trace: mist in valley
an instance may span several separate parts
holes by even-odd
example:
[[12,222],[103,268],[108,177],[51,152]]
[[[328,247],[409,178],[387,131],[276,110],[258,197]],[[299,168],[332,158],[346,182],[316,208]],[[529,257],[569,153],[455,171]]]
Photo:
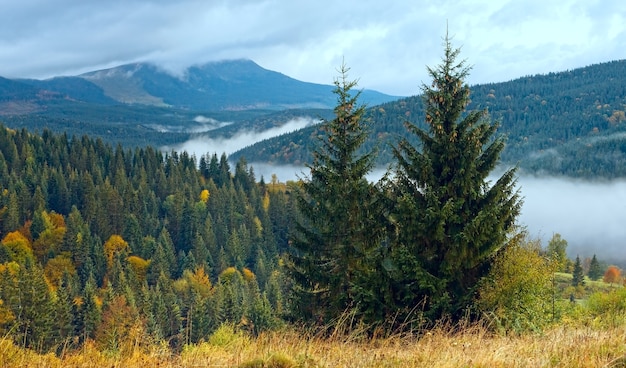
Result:
[[[523,201],[522,211],[518,219],[519,224],[525,227],[532,238],[539,238],[544,248],[555,233],[559,233],[568,243],[567,252],[570,257],[575,258],[578,254],[582,259],[596,255],[600,260],[610,264],[626,265],[626,180],[602,181],[590,181],[567,178],[533,176],[520,173],[518,177],[518,185]],[[317,122],[311,118],[302,118],[290,121],[282,126],[261,132],[240,132],[229,138],[214,138],[203,136],[172,148],[178,151],[184,150],[199,157],[205,153],[229,154],[260,140],[295,130]],[[279,166],[262,163],[255,163],[253,158],[246,158],[258,180],[262,177],[268,183],[274,173],[280,182],[308,177],[308,168],[301,166],[284,165]],[[384,167],[373,171],[368,177],[372,181],[378,180],[385,172]],[[495,181],[495,176],[489,180]]]
[[[532,238],[541,240],[544,248],[555,233],[559,233],[568,243],[567,253],[573,260],[578,254],[582,259],[596,255],[604,262],[626,264],[626,181],[622,180],[593,182],[566,178],[542,177],[521,174],[518,178],[518,188],[523,199],[523,206],[518,221],[520,225],[525,227]],[[279,181],[295,180],[297,175],[301,178],[308,174],[307,168],[291,166],[275,166],[262,163],[251,163],[257,178],[264,177],[267,183],[272,174],[276,174]],[[373,170],[370,180],[378,180],[384,173],[384,169]],[[489,179],[493,182],[498,178],[494,177]]]
[[[168,147],[162,147],[162,150],[167,151],[175,150],[179,152],[186,151],[191,154],[195,154],[198,158],[207,153],[211,154],[215,153],[219,156],[223,153],[229,154],[246,147],[256,142],[298,130],[319,122],[319,120],[309,117],[300,117],[288,121],[281,125],[263,131],[245,130],[240,130],[231,137],[213,136],[210,131],[205,134],[200,134],[196,137],[179,145]],[[213,126],[220,123],[212,119]],[[195,122],[199,122],[197,117]]]

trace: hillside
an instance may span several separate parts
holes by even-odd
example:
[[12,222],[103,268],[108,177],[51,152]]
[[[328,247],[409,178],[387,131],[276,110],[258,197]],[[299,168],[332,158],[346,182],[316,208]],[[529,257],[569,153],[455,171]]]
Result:
[[[472,86],[471,102],[469,109],[487,109],[492,119],[500,122],[499,132],[508,137],[508,144],[502,156],[503,163],[507,165],[519,163],[522,168],[530,172],[579,177],[601,177],[610,178],[626,176],[626,60],[622,60],[590,66],[569,71],[524,77],[507,82]],[[371,127],[370,139],[365,145],[365,150],[377,146],[379,150],[378,164],[384,166],[392,161],[390,145],[402,137],[407,136],[403,124],[406,119],[424,126],[423,106],[421,96],[414,96],[372,107],[367,111]],[[255,161],[280,164],[309,162],[309,149],[315,144],[315,137],[322,133],[315,127],[309,127],[303,130],[257,143],[232,155],[234,160],[242,156],[253,157]]]
[[[150,145],[159,147],[180,144],[199,132],[214,137],[229,136],[242,129],[259,131],[286,123],[285,117],[325,115],[335,102],[332,92],[333,86],[301,82],[277,72],[267,70],[249,60],[231,60],[189,67],[182,75],[175,76],[147,63],[130,64],[69,77],[57,77],[45,80],[11,79],[0,78],[0,121],[14,128],[24,128],[40,132],[46,129],[71,135],[98,137],[108,142],[129,147]],[[372,104],[398,99],[375,91],[363,91],[363,99]]]
[[[214,62],[189,67],[180,75],[175,75],[149,63],[127,64],[108,69],[89,72],[78,76],[58,77],[45,80],[33,80],[25,79],[14,81],[6,80],[0,81],[0,100],[28,99],[35,103],[41,104],[43,100],[37,96],[42,91],[52,92],[68,100],[103,105],[121,104],[132,105],[142,105],[201,111],[244,110],[257,109],[280,110],[294,108],[332,108],[334,101],[331,91],[334,86],[303,82],[289,77],[283,74],[265,69],[250,60],[229,60]],[[363,92],[363,99],[369,103],[376,104],[393,100],[399,98],[368,90]]]

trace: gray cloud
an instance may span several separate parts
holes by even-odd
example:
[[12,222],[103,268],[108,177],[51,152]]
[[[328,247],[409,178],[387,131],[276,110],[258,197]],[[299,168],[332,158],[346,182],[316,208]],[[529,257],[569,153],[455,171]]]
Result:
[[596,2],[569,0],[552,6],[544,1],[441,1],[434,4],[406,0],[393,2],[312,0],[296,1],[271,0],[251,1],[151,1],[145,0],[96,2],[72,0],[55,1],[25,0],[17,2],[2,0],[3,20],[0,25],[0,75],[7,77],[45,77],[74,74],[136,61],[152,61],[175,73],[192,64],[231,58],[250,58],[267,68],[307,81],[330,84],[343,58],[352,69],[352,77],[360,79],[360,86],[398,95],[416,94],[426,77],[425,66],[437,64],[441,55],[441,38],[445,33],[447,24],[456,44],[463,47],[463,55],[474,68],[469,81],[473,83],[504,81],[525,75],[573,68],[599,62],[625,58],[626,52],[626,9],[619,0]]

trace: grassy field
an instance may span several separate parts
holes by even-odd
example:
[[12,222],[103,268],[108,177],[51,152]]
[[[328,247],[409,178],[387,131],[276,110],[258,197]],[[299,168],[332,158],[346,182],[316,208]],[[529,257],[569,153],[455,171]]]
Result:
[[540,334],[531,334],[518,336],[491,335],[486,328],[479,326],[465,326],[459,329],[447,327],[436,328],[420,337],[396,336],[385,338],[361,339],[357,336],[322,338],[307,335],[291,329],[267,333],[255,338],[233,332],[232,328],[226,327],[219,330],[205,343],[185,348],[180,354],[173,355],[165,348],[157,346],[145,347],[137,346],[124,356],[100,352],[91,344],[85,345],[82,350],[56,356],[52,354],[40,355],[18,347],[6,339],[0,341],[0,367],[626,367],[626,327],[622,326],[607,329],[587,327],[568,327],[561,325]]

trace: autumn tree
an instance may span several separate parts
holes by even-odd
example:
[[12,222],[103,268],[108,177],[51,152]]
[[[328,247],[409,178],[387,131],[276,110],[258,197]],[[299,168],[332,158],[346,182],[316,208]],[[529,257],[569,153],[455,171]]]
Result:
[[376,225],[372,221],[370,201],[374,198],[373,188],[365,177],[373,167],[374,152],[361,153],[360,148],[367,138],[368,130],[363,120],[364,106],[358,104],[359,93],[353,94],[352,90],[358,82],[348,80],[348,67],[341,65],[339,78],[334,81],[337,104],[334,110],[335,118],[322,124],[323,135],[320,139],[320,145],[313,153],[313,163],[309,165],[310,176],[301,181],[297,195],[298,210],[301,216],[290,250],[290,271],[295,287],[294,309],[297,316],[314,320],[329,320],[336,317],[357,303],[359,290],[357,283],[361,274],[367,271],[367,260],[376,243]]
[[417,305],[423,305],[427,316],[437,318],[445,314],[459,316],[473,301],[478,283],[490,270],[494,256],[506,247],[509,235],[513,232],[521,204],[516,188],[516,168],[509,169],[492,183],[488,178],[497,165],[505,143],[503,136],[495,136],[498,125],[491,123],[486,110],[465,112],[470,100],[470,88],[465,82],[470,70],[464,60],[458,61],[460,50],[452,47],[450,38],[446,35],[444,42],[444,56],[441,64],[434,68],[426,68],[433,82],[422,87],[427,131],[408,121],[405,126],[417,139],[420,144],[416,145],[404,138],[393,150],[397,165],[390,191],[393,207],[389,220],[395,228],[392,262],[386,262],[386,269],[394,275],[394,294],[399,307],[409,310]]
[[14,261],[20,264],[24,264],[27,259],[33,260],[34,258],[32,247],[28,238],[18,231],[14,231],[7,234],[0,243],[0,253],[4,253],[8,259],[4,260],[5,262],[10,261]]
[[603,282],[611,284],[615,283],[619,283],[619,282],[621,278],[621,272],[619,268],[616,266],[612,265],[607,268],[607,269],[604,274],[603,278]]
[[551,319],[554,312],[553,305],[555,295],[552,285],[555,263],[542,256],[540,246],[537,241],[528,240],[525,236],[518,236],[505,250],[497,255],[492,268],[487,277],[482,280],[478,291],[479,297],[476,304],[480,311],[491,318],[497,328],[519,332],[527,330],[538,330],[545,326]]
[[104,249],[107,261],[108,268],[111,268],[113,264],[116,255],[121,254],[128,252],[129,248],[128,243],[120,236],[115,234],[110,236],[108,240],[104,244]]

